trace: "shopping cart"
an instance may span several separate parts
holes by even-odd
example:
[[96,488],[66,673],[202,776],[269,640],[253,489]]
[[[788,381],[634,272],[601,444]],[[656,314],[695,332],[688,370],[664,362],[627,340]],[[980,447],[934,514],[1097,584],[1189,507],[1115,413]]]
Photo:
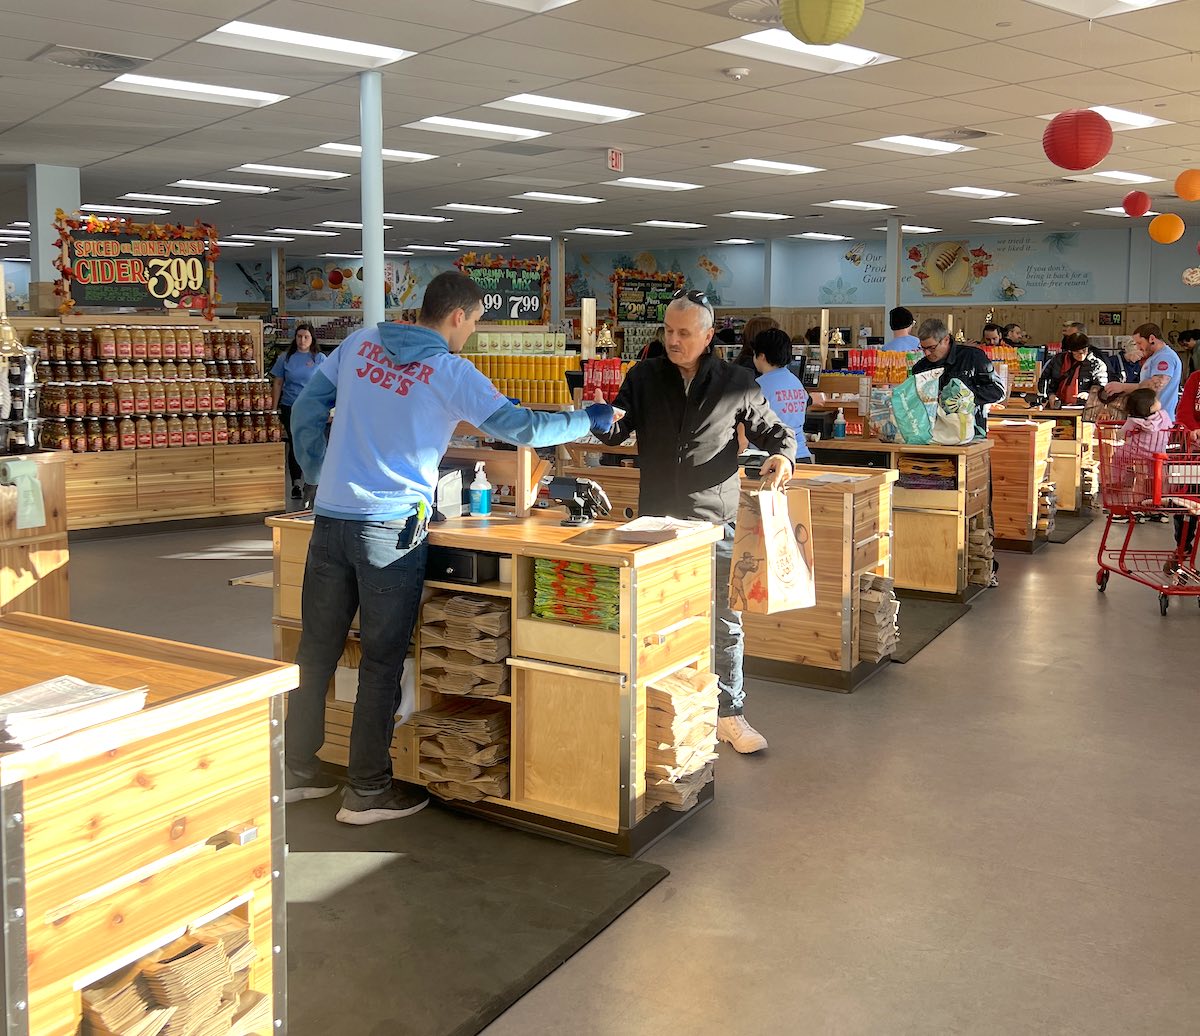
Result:
[[1163,448],[1150,453],[1141,443],[1124,435],[1120,422],[1101,422],[1096,425],[1100,468],[1100,497],[1107,519],[1098,554],[1097,586],[1103,594],[1112,572],[1159,591],[1160,613],[1165,616],[1172,596],[1192,596],[1200,602],[1200,574],[1197,569],[1198,534],[1188,550],[1185,539],[1172,549],[1135,549],[1130,545],[1140,519],[1153,515],[1188,518],[1200,517],[1200,452],[1189,452],[1188,430],[1178,427],[1160,436],[1154,444]]

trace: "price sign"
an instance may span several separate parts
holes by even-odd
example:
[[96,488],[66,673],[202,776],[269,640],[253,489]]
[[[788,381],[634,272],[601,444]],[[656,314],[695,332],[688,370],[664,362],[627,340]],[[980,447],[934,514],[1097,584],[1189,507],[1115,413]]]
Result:
[[662,322],[662,312],[670,302],[676,289],[673,281],[666,281],[655,278],[630,277],[621,279],[618,283],[617,304],[617,320],[623,323],[649,323],[656,324]]
[[538,270],[496,268],[466,267],[462,270],[484,291],[484,312],[481,322],[522,321],[533,323],[545,323],[546,317],[543,311],[543,274]]
[[79,229],[66,240],[66,257],[71,273],[71,293],[76,306],[167,308],[199,306],[210,294],[209,269],[205,239],[156,240],[121,234],[89,233]]

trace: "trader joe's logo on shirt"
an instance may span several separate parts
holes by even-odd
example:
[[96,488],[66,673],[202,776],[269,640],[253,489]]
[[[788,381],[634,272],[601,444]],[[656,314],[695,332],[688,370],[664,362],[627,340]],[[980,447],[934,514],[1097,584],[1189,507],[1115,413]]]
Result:
[[397,395],[407,396],[410,389],[417,382],[429,385],[431,376],[435,373],[434,368],[419,362],[412,362],[405,364],[395,364],[388,357],[381,344],[365,341],[356,354],[363,359],[364,363],[356,369],[356,376],[384,389],[393,390]]

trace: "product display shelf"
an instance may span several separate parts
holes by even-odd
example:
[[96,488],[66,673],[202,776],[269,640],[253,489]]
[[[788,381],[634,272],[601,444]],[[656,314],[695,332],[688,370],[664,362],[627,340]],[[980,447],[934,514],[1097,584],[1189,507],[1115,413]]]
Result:
[[[512,637],[510,665],[512,734],[510,795],[455,807],[508,824],[627,855],[636,853],[686,816],[664,808],[651,810],[645,798],[646,742],[646,686],[653,680],[688,665],[711,666],[713,578],[712,544],[721,536],[716,528],[658,544],[620,543],[614,535],[615,523],[599,522],[585,529],[563,527],[558,513],[530,518],[497,515],[486,519],[454,519],[431,528],[430,545],[493,554],[512,562]],[[541,619],[534,615],[533,564],[539,558],[582,562],[616,568],[619,576],[619,629],[609,631],[579,624]],[[275,555],[275,645],[277,658],[293,658],[299,641],[301,587],[312,523],[304,515],[270,517]],[[352,705],[331,699],[327,711],[327,762],[346,760]],[[398,778],[417,780],[417,745],[413,726],[398,727],[392,751]],[[419,692],[418,708],[430,704],[427,692]],[[476,588],[463,583],[455,587],[468,595]],[[713,795],[708,787],[699,800],[705,804]]]
[[[493,501],[512,508],[519,517],[528,516],[536,505],[543,477],[550,473],[550,463],[542,459],[532,447],[497,449],[484,446],[451,446],[445,451],[441,467],[459,467],[463,469],[464,489],[470,484],[475,463],[483,461],[489,482],[493,485]],[[469,424],[461,423],[456,428],[455,437],[473,438],[481,442],[487,439],[483,432]],[[502,486],[512,488],[512,494],[501,494],[497,489]]]
[[42,452],[7,458],[13,461],[28,461],[36,464],[46,520],[38,527],[22,529],[17,528],[17,486],[0,484],[0,613],[19,611],[64,619],[69,617],[68,550],[66,492],[66,453]]
[[166,944],[190,927],[227,912],[247,920],[258,956],[250,972],[251,988],[273,997],[275,1031],[286,1032],[286,938],[283,884],[285,845],[283,823],[282,694],[298,684],[293,665],[15,612],[0,618],[0,693],[65,674],[125,689],[145,685],[150,691],[143,711],[78,731],[38,747],[0,755],[0,789],[5,817],[2,841],[4,933],[2,965],[6,991],[7,1033],[73,1036],[81,1025],[81,989]]
[[958,447],[935,445],[921,446],[882,442],[876,439],[823,440],[812,445],[818,463],[898,469],[906,456],[916,460],[947,459],[954,470],[954,488],[940,489],[911,488],[897,483],[893,492],[892,568],[897,590],[942,599],[963,600],[973,595],[968,584],[967,545],[970,519],[988,512],[991,442],[983,439]]
[[1038,536],[1039,494],[1051,459],[1052,428],[1049,422],[993,418],[989,422],[988,438],[993,444],[991,455],[992,493],[992,513],[996,548],[1031,553],[1041,541]]
[[1051,480],[1056,483],[1059,511],[1079,513],[1084,506],[1085,470],[1097,468],[1098,458],[1095,437],[1095,425],[1084,420],[1082,408],[1050,409],[999,408],[993,407],[990,416],[1001,419],[1031,420],[1049,423],[1053,428],[1050,450],[1051,466]]
[[[798,465],[788,490],[808,489],[812,520],[811,537],[816,593],[815,607],[766,615],[743,612],[747,672],[781,682],[850,693],[885,663],[860,660],[860,589],[864,573],[887,577],[892,573],[892,495],[898,472],[824,466]],[[852,481],[824,482],[822,474],[849,475]],[[760,479],[743,478],[743,489],[758,489]]]

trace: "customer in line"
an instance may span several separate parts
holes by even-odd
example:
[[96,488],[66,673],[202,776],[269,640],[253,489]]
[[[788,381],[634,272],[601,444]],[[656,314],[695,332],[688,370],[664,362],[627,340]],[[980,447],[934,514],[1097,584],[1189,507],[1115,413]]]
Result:
[[1064,336],[1061,351],[1052,357],[1039,378],[1038,385],[1039,392],[1048,397],[1046,407],[1052,409],[1061,405],[1072,406],[1086,403],[1090,390],[1094,387],[1103,388],[1109,381],[1107,366],[1099,354],[1091,347],[1087,336],[1079,334]]
[[1178,346],[1187,373],[1193,373],[1200,370],[1200,330],[1194,329],[1190,329],[1179,332],[1178,337]]
[[1009,323],[1004,326],[1003,331],[1003,343],[1012,347],[1024,347],[1026,343],[1026,336],[1021,326],[1016,323]]
[[795,434],[772,411],[752,375],[739,366],[721,361],[712,353],[713,311],[705,294],[680,291],[666,309],[666,357],[640,362],[627,375],[614,404],[621,417],[610,431],[595,433],[602,442],[617,446],[636,432],[640,466],[639,513],[708,520],[724,527],[725,537],[716,547],[716,626],[715,661],[719,693],[718,738],[742,754],[766,749],[767,741],[744,717],[743,640],[741,613],[730,609],[728,589],[740,488],[736,427],[742,425],[750,442],[771,455],[762,467],[763,478],[774,488],[791,478],[797,445]]
[[742,328],[742,347],[732,362],[736,365],[743,367],[751,374],[755,374],[753,344],[758,335],[766,330],[779,327],[778,323],[771,317],[764,315],[758,315],[748,319]]
[[980,348],[953,341],[945,323],[939,319],[932,318],[923,321],[917,332],[923,357],[912,366],[913,374],[935,369],[940,372],[939,391],[956,378],[973,392],[975,399],[975,420],[976,438],[987,438],[986,411],[988,405],[1000,402],[1005,398],[1005,387],[992,362]]
[[1133,341],[1144,358],[1140,370],[1139,381],[1135,383],[1109,384],[1105,392],[1107,399],[1119,393],[1129,393],[1147,384],[1156,390],[1161,408],[1174,419],[1177,408],[1182,377],[1182,364],[1177,353],[1167,343],[1159,326],[1148,322],[1139,326],[1133,333]]
[[919,339],[912,333],[915,323],[915,319],[911,311],[904,307],[897,307],[889,310],[888,319],[892,337],[884,347],[884,351],[893,351],[909,353],[918,351],[920,344]]
[[[336,820],[361,825],[407,816],[423,808],[429,799],[423,789],[393,782],[390,754],[402,667],[418,616],[426,566],[426,531],[440,462],[456,426],[464,420],[503,442],[543,447],[611,429],[613,408],[600,403],[576,413],[537,413],[515,407],[472,364],[458,355],[484,312],[482,290],[466,275],[449,271],[434,278],[426,289],[417,325],[382,323],[353,333],[328,358],[295,403],[292,418],[297,454],[308,482],[316,485],[315,518],[303,583],[299,688],[290,694],[285,729],[286,801],[323,797],[337,790],[339,782],[321,771],[317,756],[324,740],[325,698],[357,610],[362,654],[350,742],[348,782]],[[327,445],[323,429],[335,404],[338,413]]]
[[825,401],[822,393],[810,394],[801,381],[789,368],[793,355],[791,337],[779,327],[762,332],[754,341],[755,367],[759,374],[757,381],[769,406],[779,419],[792,430],[796,438],[796,463],[813,463],[813,458],[804,434],[804,427],[808,408],[811,402],[819,405]]
[[990,322],[983,326],[980,342],[980,346],[995,347],[1002,345],[1003,329],[998,323]]
[[287,351],[278,356],[270,372],[272,380],[272,409],[278,411],[287,439],[286,453],[292,499],[300,499],[302,492],[303,474],[295,453],[291,429],[292,407],[326,356],[315,345],[315,332],[312,323],[299,323]]
[[1141,367],[1144,359],[1140,347],[1132,339],[1126,343],[1121,357],[1122,377],[1118,380],[1131,384],[1136,384],[1140,381]]

